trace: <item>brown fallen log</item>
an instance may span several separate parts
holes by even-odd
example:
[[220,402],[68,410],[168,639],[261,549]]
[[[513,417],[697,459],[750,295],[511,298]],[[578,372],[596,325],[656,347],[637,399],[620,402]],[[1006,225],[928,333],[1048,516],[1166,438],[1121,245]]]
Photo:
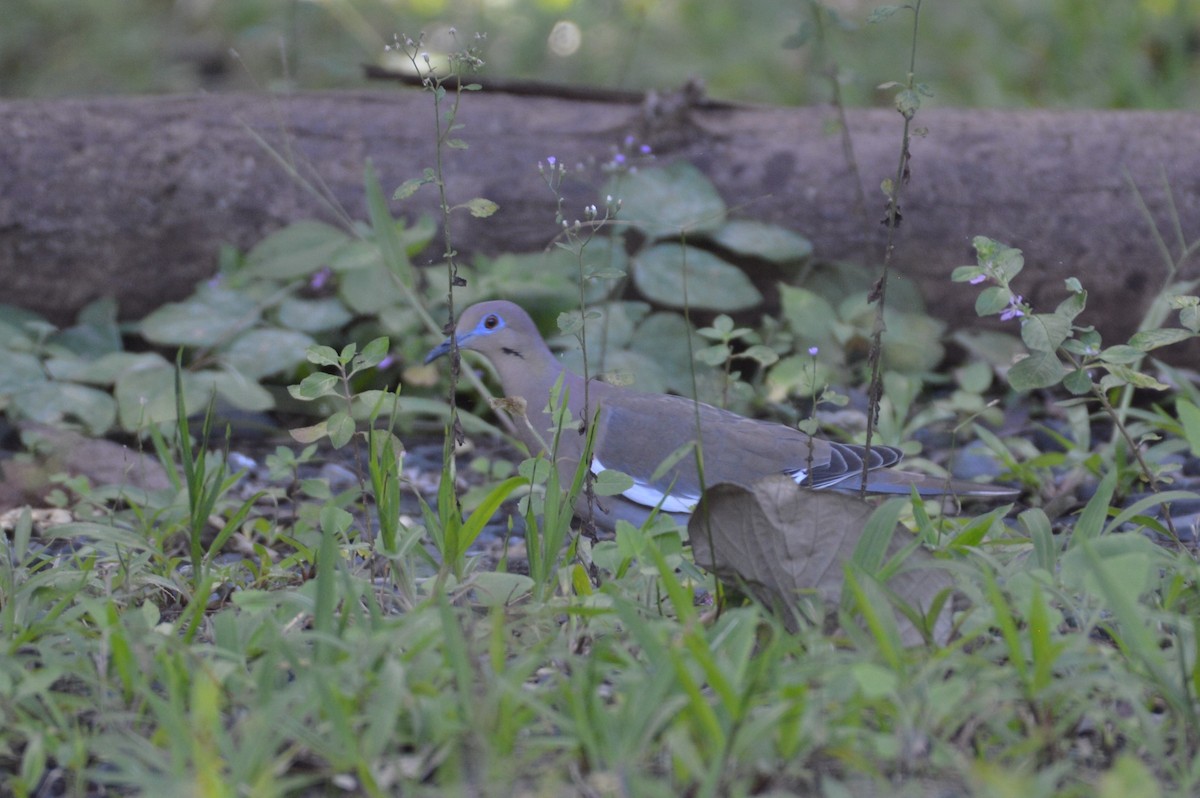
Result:
[[[364,218],[362,164],[372,158],[387,191],[434,163],[432,98],[417,89],[282,96],[220,95],[0,102],[0,271],[6,300],[65,322],[87,301],[109,293],[119,297],[123,317],[137,317],[166,300],[179,298],[215,271],[220,243],[246,248],[291,220],[334,217],[255,140],[261,136],[356,218]],[[955,324],[974,324],[974,292],[948,282],[951,269],[972,260],[971,237],[984,234],[1025,250],[1027,266],[1020,286],[1036,307],[1050,309],[1063,296],[1062,279],[1076,275],[1092,293],[1085,322],[1101,325],[1110,344],[1131,331],[1165,277],[1159,234],[1178,255],[1172,207],[1189,242],[1200,238],[1200,116],[1185,113],[924,109],[919,111],[915,124],[928,132],[912,141],[912,179],[905,189],[895,262],[900,272],[920,282],[932,311]],[[790,227],[810,238],[822,258],[878,258],[884,242],[882,180],[895,174],[902,119],[890,109],[848,111],[865,212],[829,108],[769,108],[681,102],[662,96],[654,104],[474,93],[465,94],[458,118],[469,149],[449,152],[445,164],[452,201],[485,196],[501,206],[489,220],[456,216],[455,243],[461,253],[537,250],[553,236],[554,199],[537,173],[536,163],[552,154],[567,163],[603,161],[627,134],[644,138],[661,160],[686,159],[705,172],[740,215]],[[436,213],[436,194],[427,188],[392,208],[411,216]],[[570,182],[567,210],[594,200],[589,186]],[[1200,276],[1194,257],[1180,276]]]

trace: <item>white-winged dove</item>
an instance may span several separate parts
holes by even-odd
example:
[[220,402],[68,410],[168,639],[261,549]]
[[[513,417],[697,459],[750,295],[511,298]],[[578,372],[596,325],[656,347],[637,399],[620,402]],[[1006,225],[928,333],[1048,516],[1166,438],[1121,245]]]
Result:
[[[644,393],[594,380],[587,387],[588,414],[598,419],[591,470],[597,474],[609,468],[631,476],[634,486],[619,496],[597,498],[593,510],[598,526],[611,529],[619,518],[640,525],[655,507],[685,524],[702,491],[694,453],[689,453],[661,475],[654,474],[664,460],[690,442],[699,441],[703,459],[703,479],[706,486],[726,482],[747,486],[765,475],[785,473],[803,487],[858,492],[861,482],[864,447],[816,438],[784,425],[749,418],[679,396]],[[533,454],[544,450],[543,443],[555,440],[549,406],[550,391],[560,377],[572,419],[584,421],[585,385],[582,377],[564,369],[547,346],[530,317],[518,306],[508,301],[490,301],[473,305],[462,312],[455,330],[459,349],[481,352],[495,367],[505,395],[525,400],[530,425],[517,421],[517,434]],[[935,478],[891,469],[903,457],[900,449],[873,445],[869,454],[868,492],[908,494],[914,485],[923,496],[950,494],[998,499],[1016,497],[1013,488]],[[555,459],[569,467],[579,462],[585,443],[585,437],[572,429],[561,434]],[[449,338],[428,353],[426,363],[451,351]]]

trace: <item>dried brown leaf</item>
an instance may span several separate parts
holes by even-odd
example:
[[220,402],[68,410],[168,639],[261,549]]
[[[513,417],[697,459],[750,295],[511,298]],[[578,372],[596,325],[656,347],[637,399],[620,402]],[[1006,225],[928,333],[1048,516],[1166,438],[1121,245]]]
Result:
[[[695,562],[718,576],[722,581],[745,590],[776,611],[790,627],[795,629],[803,595],[815,593],[828,607],[837,606],[844,582],[844,564],[850,560],[875,506],[847,494],[802,489],[784,474],[758,481],[749,487],[727,483],[709,487],[688,525]],[[906,603],[927,612],[936,595],[954,583],[952,578],[927,551],[916,548],[886,586]],[[893,610],[905,645],[915,645],[923,640],[918,630],[901,614]],[[949,609],[945,609],[935,625],[935,638],[944,644],[950,633]],[[910,538],[907,532],[898,531],[888,548],[888,558],[898,552]]]

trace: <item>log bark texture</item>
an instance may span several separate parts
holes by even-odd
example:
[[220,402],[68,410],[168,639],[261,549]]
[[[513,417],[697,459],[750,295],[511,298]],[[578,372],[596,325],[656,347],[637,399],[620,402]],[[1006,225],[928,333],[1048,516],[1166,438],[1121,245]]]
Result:
[[[317,178],[354,218],[365,218],[362,183],[363,164],[370,157],[381,174],[386,192],[434,163],[432,97],[415,89],[289,96],[189,96],[0,102],[0,266],[5,300],[67,322],[88,301],[106,293],[118,296],[123,317],[137,317],[213,274],[222,241],[246,249],[272,230],[297,219],[332,215],[254,139],[257,133],[308,177]],[[1155,227],[1177,255],[1174,212],[1188,241],[1200,239],[1200,115],[1185,113],[921,109],[915,123],[928,132],[912,141],[912,181],[905,187],[895,261],[900,272],[920,282],[933,312],[955,324],[974,324],[974,291],[948,283],[952,267],[972,261],[971,237],[984,234],[1025,250],[1027,265],[1020,287],[1037,308],[1051,309],[1063,296],[1062,279],[1076,275],[1092,293],[1085,323],[1098,323],[1110,344],[1131,331],[1165,278]],[[500,204],[500,212],[483,221],[456,214],[454,237],[460,253],[540,250],[553,235],[554,200],[534,166],[550,154],[568,164],[602,162],[628,133],[647,141],[661,160],[686,159],[706,173],[738,214],[788,226],[812,239],[819,257],[861,259],[864,252],[881,255],[884,238],[882,182],[896,171],[902,119],[890,109],[847,112],[867,213],[856,207],[857,189],[839,135],[829,132],[833,109],[701,106],[665,116],[636,105],[481,93],[465,94],[459,117],[469,149],[447,154],[445,165],[452,202],[482,195]],[[393,209],[411,215],[436,212],[436,193],[427,187]],[[567,214],[594,199],[584,183],[568,183]],[[1195,257],[1182,276],[1200,276]],[[1147,210],[1140,208],[1133,186],[1141,189]]]

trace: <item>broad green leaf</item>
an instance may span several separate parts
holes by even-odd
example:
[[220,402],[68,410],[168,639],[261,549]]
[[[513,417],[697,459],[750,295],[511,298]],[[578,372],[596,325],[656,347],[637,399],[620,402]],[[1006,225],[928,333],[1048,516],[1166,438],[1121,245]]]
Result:
[[972,360],[956,369],[954,373],[957,382],[962,389],[970,393],[981,394],[987,391],[991,386],[993,379],[993,372],[991,366],[983,360]]
[[911,119],[920,108],[920,96],[916,91],[905,89],[897,93],[894,102],[896,109],[907,119]]
[[642,169],[635,173],[622,175],[607,184],[605,193],[620,199],[623,203],[617,220],[629,223],[652,240],[692,233],[700,233],[717,229],[725,221],[725,204],[707,177],[690,164],[680,161],[663,168]]
[[494,202],[477,196],[463,205],[473,217],[480,218],[487,218],[494,214],[500,207]]
[[50,336],[47,342],[51,347],[66,349],[79,356],[93,359],[122,350],[121,330],[117,322],[117,303],[112,297],[104,297],[90,303],[79,312],[77,324]]
[[13,406],[22,417],[44,424],[56,424],[68,418],[76,419],[83,423],[85,430],[92,435],[102,435],[110,430],[116,420],[117,406],[112,396],[106,391],[79,384],[46,381],[30,390],[17,393],[13,398]]
[[769,401],[780,402],[791,396],[803,397],[813,397],[832,380],[833,373],[828,365],[807,355],[792,355],[781,359],[771,367],[766,376],[767,397]]
[[1115,619],[1118,634],[1123,642],[1122,648],[1157,672],[1155,677],[1163,687],[1173,682],[1175,678],[1166,676],[1163,653],[1158,647],[1155,631],[1141,597],[1150,587],[1152,569],[1162,560],[1162,553],[1152,542],[1140,535],[1117,535],[1086,542],[1063,557],[1062,576],[1064,584],[1101,597]]
[[[602,376],[606,382],[634,388],[640,391],[655,393],[663,392],[668,389],[656,358],[631,350],[611,350],[606,351],[602,362],[598,357],[589,360],[588,369],[593,376]],[[582,373],[584,369],[582,359],[582,350],[576,349],[565,352],[562,357],[564,367]],[[589,341],[590,348],[593,342]]]
[[1009,283],[1022,271],[1024,264],[1023,253],[1018,249],[1000,245],[993,257],[993,267],[1001,273],[1004,282]]
[[335,394],[339,379],[335,375],[322,372],[317,372],[307,376],[297,385],[288,385],[288,391],[292,397],[302,401],[311,401],[321,397]]
[[724,363],[731,356],[732,352],[731,348],[724,344],[718,344],[698,350],[695,354],[695,359],[710,366],[718,366]]
[[[591,361],[590,365],[593,370],[601,370],[609,368],[608,364],[600,362],[600,354],[610,355],[615,349],[628,347],[638,323],[648,312],[649,306],[642,302],[612,302],[604,305],[603,313],[597,314],[596,309],[590,309],[583,317],[583,325],[582,329],[586,331],[588,350]],[[562,337],[560,342],[575,347],[579,346],[575,332]],[[578,314],[578,309],[567,312]],[[569,326],[574,327],[573,320]]]
[[344,273],[338,283],[338,295],[353,312],[360,315],[374,315],[386,308],[404,303],[408,300],[405,293],[397,284],[393,273],[384,266],[376,247],[377,261],[374,265]]
[[210,347],[230,340],[240,332],[254,326],[259,321],[260,309],[256,302],[242,293],[214,285],[202,285],[192,296],[181,302],[167,303],[149,314],[140,324],[140,332],[147,340],[160,345]]
[[0,303],[0,347],[12,348],[31,343],[36,329],[54,329],[47,320],[35,312],[14,306]]
[[559,314],[557,320],[557,324],[560,334],[565,335],[573,335],[584,329],[584,325],[585,321],[583,315],[577,310],[570,310]]
[[[930,371],[941,361],[944,351],[942,344],[945,323],[927,314],[889,308],[885,310],[886,333],[882,338],[884,364],[887,369],[912,374]],[[848,325],[848,334],[841,334],[839,341],[841,350],[852,339],[868,340],[875,323],[877,308],[867,302],[866,292],[849,295],[837,306],[836,315]],[[838,334],[837,326],[830,325],[832,333]],[[810,343],[807,339],[801,343]]]
[[355,423],[348,413],[339,410],[327,419],[327,430],[331,444],[336,450],[344,447],[351,439],[355,431]]
[[838,320],[838,315],[832,304],[823,296],[805,288],[786,285],[781,283],[779,287],[784,319],[790,329],[797,337],[799,344],[805,347],[815,345],[822,347],[833,344],[832,328]]
[[534,583],[528,575],[486,570],[480,570],[471,576],[474,597],[485,607],[503,607],[512,605],[520,601],[531,593]]
[[1021,337],[1029,349],[1037,351],[1052,352],[1070,335],[1071,329],[1070,320],[1057,314],[1032,314],[1021,324]]
[[1139,372],[1121,365],[1112,363],[1103,363],[1099,365],[1109,373],[1100,382],[1101,389],[1106,390],[1126,384],[1136,387],[1158,390],[1168,390],[1170,386],[1160,382],[1147,374]]
[[358,368],[368,368],[375,367],[386,358],[390,350],[390,341],[388,337],[384,336],[380,336],[370,341],[361,351],[357,365]]
[[[46,371],[56,379],[100,385],[112,385],[121,374],[138,369],[171,366],[168,361],[156,353],[115,352],[91,361],[74,358],[54,358],[46,362]],[[4,373],[4,369],[0,366],[0,379]],[[3,353],[0,349],[0,362],[3,362]]]
[[1063,342],[1062,348],[1071,353],[1083,357],[1090,357],[1098,354],[1102,349],[1102,338],[1092,327],[1082,329],[1076,329],[1074,337],[1068,339]]
[[275,405],[273,395],[257,382],[240,373],[232,371],[211,371],[200,373],[209,375],[208,378],[220,397],[236,408],[248,411],[259,412],[273,409]]
[[1068,391],[1074,395],[1079,396],[1090,393],[1092,388],[1092,380],[1086,369],[1075,369],[1065,375],[1062,381],[1063,385]]
[[1116,345],[1103,350],[1099,355],[1100,359],[1108,363],[1119,364],[1129,364],[1141,360],[1145,357],[1145,353],[1141,350],[1131,346],[1123,345]]
[[779,360],[779,354],[773,349],[767,346],[760,344],[756,344],[749,347],[737,356],[741,358],[753,360],[760,364],[760,366],[770,366]]
[[412,178],[403,182],[394,192],[392,198],[394,200],[402,200],[412,196],[422,186],[429,182],[423,178]]
[[1158,328],[1138,332],[1129,339],[1129,346],[1145,352],[1161,347],[1191,339],[1196,335],[1193,331],[1179,328]]
[[632,488],[634,483],[630,476],[622,472],[610,469],[606,469],[597,474],[593,484],[593,490],[597,496],[608,496],[619,495]]
[[585,275],[585,297],[590,303],[606,298],[612,284],[603,279],[587,279],[588,274],[626,272],[628,258],[619,241],[604,237],[592,239],[582,253],[582,263],[579,252],[556,247],[548,251],[501,255],[491,259],[476,257],[477,275],[473,283],[480,297],[500,295],[527,306],[560,310],[579,305],[579,274]]
[[781,226],[746,220],[731,220],[712,233],[710,237],[713,242],[736,254],[756,257],[778,264],[797,264],[807,261],[811,256],[813,248],[809,240]]
[[0,396],[10,395],[29,390],[44,384],[47,380],[41,362],[37,356],[31,353],[14,351],[0,347]]
[[1069,322],[1073,321],[1084,309],[1086,305],[1087,293],[1081,290],[1074,292],[1060,303],[1055,310],[1055,315],[1063,318]]
[[305,354],[307,361],[319,366],[339,366],[344,364],[336,350],[329,346],[321,344],[312,344],[307,349]]
[[336,252],[329,265],[331,269],[338,274],[372,267],[381,269],[386,268],[383,263],[382,254],[374,242],[365,240],[354,240]]
[[316,424],[304,427],[294,428],[289,431],[291,436],[298,442],[307,444],[316,442],[328,435],[327,421],[321,421]]
[[253,247],[246,257],[246,265],[243,274],[257,278],[287,280],[309,276],[330,263],[339,250],[354,240],[344,232],[327,224],[312,220],[305,220],[291,224],[270,235]]
[[1026,354],[1026,350],[1019,338],[1011,334],[997,331],[983,330],[957,330],[951,334],[950,338],[960,345],[975,359],[983,361],[995,369],[1006,369],[1019,356]]
[[[150,425],[176,420],[175,374],[173,365],[158,368],[143,369],[125,373],[118,378],[114,391],[121,427],[129,432],[143,430]],[[212,395],[212,385],[192,373],[184,372],[182,376],[184,406],[189,416],[202,411]]]
[[[397,395],[400,390],[398,385],[394,391],[375,389],[359,391],[354,396],[352,400],[351,414],[356,420],[369,421],[382,415],[388,418],[394,411],[398,413],[403,412],[411,414],[412,410],[404,406],[404,402],[411,402],[414,398],[399,399]],[[478,427],[477,418],[460,410],[465,428],[469,430]],[[396,451],[402,451],[402,447],[398,447]]]
[[886,309],[885,314],[886,332],[882,339],[883,363],[887,369],[907,374],[920,374],[931,371],[942,361],[944,354],[942,340],[946,325],[940,320],[929,315]]
[[411,258],[426,248],[438,233],[439,225],[432,215],[423,214],[414,221],[401,221],[397,222],[398,235],[407,255]]
[[1180,309],[1179,313],[1180,319],[1180,323],[1186,328],[1195,333],[1200,333],[1200,307],[1196,306],[1187,306]]
[[1066,372],[1065,368],[1054,353],[1037,351],[1013,365],[1006,376],[1013,389],[1022,392],[1051,386],[1061,381]]
[[742,271],[707,251],[673,244],[659,244],[636,256],[633,269],[634,283],[643,296],[658,304],[680,308],[684,307],[686,281],[686,302],[691,308],[731,312],[749,309],[761,304],[762,296]]
[[238,337],[219,354],[224,363],[241,374],[255,380],[272,375],[290,371],[306,361],[305,352],[313,342],[311,337],[298,331],[275,328],[264,328],[250,331]]
[[952,282],[968,282],[981,276],[986,276],[985,270],[976,265],[964,265],[955,268],[952,272],[951,277]]
[[[692,396],[692,365],[689,361],[689,350],[688,345],[689,327],[682,315],[674,312],[657,312],[646,317],[637,327],[629,344],[630,349],[649,361],[651,369],[662,383],[664,389],[686,396]],[[697,371],[703,373],[705,369],[698,367]]]
[[283,326],[304,332],[312,333],[325,332],[343,327],[353,319],[352,315],[340,301],[334,298],[311,300],[292,297],[285,300],[280,304],[277,313],[278,322]]
[[982,290],[976,300],[975,307],[977,315],[982,316],[995,315],[1008,307],[1012,296],[1011,291],[1001,286],[989,286]]

